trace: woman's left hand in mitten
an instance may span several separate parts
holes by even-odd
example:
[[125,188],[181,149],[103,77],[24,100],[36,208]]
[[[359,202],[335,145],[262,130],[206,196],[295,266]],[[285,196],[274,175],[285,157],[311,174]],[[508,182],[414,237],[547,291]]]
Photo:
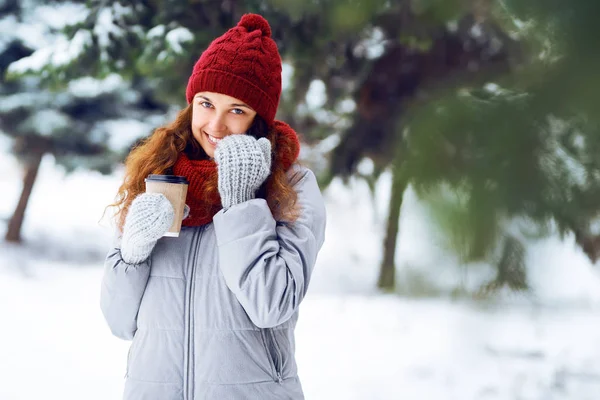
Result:
[[214,158],[218,167],[218,187],[223,208],[226,210],[235,205],[255,198],[257,191],[270,174],[271,162],[271,145],[269,140],[265,138],[256,139],[252,136],[244,134],[232,134],[222,139],[218,144],[215,151]]

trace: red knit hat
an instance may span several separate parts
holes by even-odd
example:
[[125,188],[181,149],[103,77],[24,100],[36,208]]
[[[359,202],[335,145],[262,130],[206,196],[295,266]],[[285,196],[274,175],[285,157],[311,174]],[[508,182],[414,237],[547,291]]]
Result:
[[271,29],[268,23],[262,16],[255,14],[244,14],[236,26],[230,29],[224,34],[213,41],[208,48],[204,51],[195,65],[187,86],[186,95],[189,104],[192,100],[195,94],[202,91],[216,92],[240,99],[251,107],[271,126],[274,120],[278,106],[281,93],[281,59],[275,42],[271,37]]

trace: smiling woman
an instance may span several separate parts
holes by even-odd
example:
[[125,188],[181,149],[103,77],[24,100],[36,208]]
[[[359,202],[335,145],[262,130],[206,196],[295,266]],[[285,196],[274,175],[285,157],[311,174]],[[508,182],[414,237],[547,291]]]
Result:
[[194,137],[209,157],[213,159],[215,149],[219,141],[225,137],[232,134],[243,134],[247,132],[257,114],[251,107],[245,104],[240,100],[224,94],[211,92],[202,92],[195,95],[193,101],[193,105],[191,129]]
[[[188,81],[186,96],[188,105],[171,124],[160,128],[130,153],[126,161],[126,175],[117,196],[118,239],[106,258],[101,297],[101,307],[108,325],[116,336],[133,341],[129,354],[124,399],[170,400],[217,399],[304,399],[297,371],[295,357],[295,328],[300,304],[306,294],[318,253],[323,245],[325,228],[325,207],[315,176],[311,171],[297,163],[300,147],[297,135],[291,127],[275,118],[281,92],[281,60],[268,23],[258,14],[246,14],[236,26],[214,41],[198,60]],[[163,194],[144,193],[144,179],[151,174],[183,175],[189,183],[186,200],[190,213],[183,221],[179,237],[163,237],[175,219],[173,207]]]

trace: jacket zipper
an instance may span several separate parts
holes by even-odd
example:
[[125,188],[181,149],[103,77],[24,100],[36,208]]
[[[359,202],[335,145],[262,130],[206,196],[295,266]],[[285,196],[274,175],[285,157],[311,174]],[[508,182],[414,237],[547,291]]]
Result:
[[268,328],[263,328],[261,331],[267,352],[267,356],[270,362],[274,375],[274,380],[279,383],[282,383],[283,380],[282,375],[282,361],[281,352],[274,335],[273,330]]
[[283,378],[282,377],[282,371],[283,367],[282,365],[283,361],[282,360],[282,356],[280,348],[275,337],[275,334],[273,329],[268,330],[270,331],[275,349],[276,353],[276,372],[277,378],[279,383],[282,383]]
[[192,358],[193,336],[193,302],[195,286],[195,281],[194,277],[195,273],[195,267],[200,240],[204,226],[199,229],[197,236],[197,240],[192,240],[193,256],[190,263],[189,262],[190,268],[188,282],[188,290],[187,307],[188,311],[187,320],[187,326],[186,351],[185,375],[184,386],[184,399],[193,400],[193,382],[192,378],[193,362]]

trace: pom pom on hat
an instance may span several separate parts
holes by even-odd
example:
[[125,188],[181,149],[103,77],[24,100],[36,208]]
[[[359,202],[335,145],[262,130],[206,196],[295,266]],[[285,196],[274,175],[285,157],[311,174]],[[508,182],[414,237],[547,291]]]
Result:
[[272,32],[270,27],[267,21],[261,16],[257,14],[244,14],[238,23],[237,26],[245,27],[249,33],[255,30],[259,30],[263,32],[263,36],[271,37]]

